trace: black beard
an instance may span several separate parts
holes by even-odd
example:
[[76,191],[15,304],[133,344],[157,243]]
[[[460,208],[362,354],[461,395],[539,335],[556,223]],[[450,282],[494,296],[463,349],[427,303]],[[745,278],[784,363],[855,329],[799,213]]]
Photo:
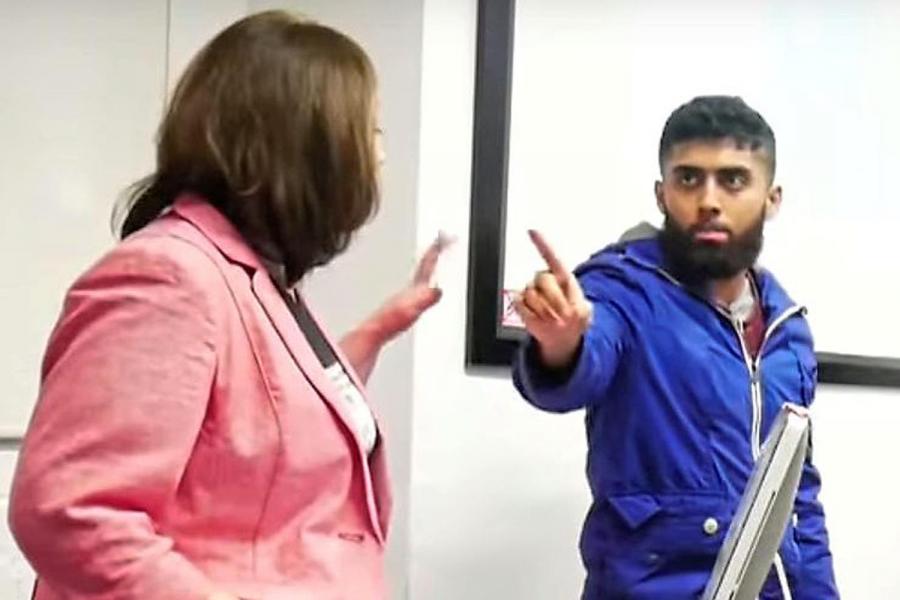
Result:
[[755,223],[743,235],[731,237],[724,245],[717,245],[698,243],[695,239],[695,234],[703,226],[695,226],[686,230],[680,227],[667,213],[663,230],[658,235],[668,268],[676,278],[689,285],[703,284],[715,280],[729,279],[754,266],[763,246],[763,233],[765,218],[764,211]]

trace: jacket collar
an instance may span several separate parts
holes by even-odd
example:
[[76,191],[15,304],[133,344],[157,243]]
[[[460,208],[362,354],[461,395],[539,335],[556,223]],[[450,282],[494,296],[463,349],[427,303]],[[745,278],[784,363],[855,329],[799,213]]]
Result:
[[172,212],[193,225],[207,238],[231,261],[242,265],[254,271],[265,270],[264,264],[233,224],[215,207],[202,197],[191,193],[184,193],[177,198],[172,207]]
[[[658,238],[659,230],[645,223],[631,230],[617,243],[599,252],[577,270],[576,274],[604,264],[608,265],[618,259],[625,258],[624,263],[661,274],[673,284],[682,285],[665,268],[665,260],[662,248]],[[757,285],[763,309],[768,318],[774,318],[795,306],[794,302],[770,271],[758,265],[751,268],[751,273]],[[637,231],[641,235],[632,235]]]

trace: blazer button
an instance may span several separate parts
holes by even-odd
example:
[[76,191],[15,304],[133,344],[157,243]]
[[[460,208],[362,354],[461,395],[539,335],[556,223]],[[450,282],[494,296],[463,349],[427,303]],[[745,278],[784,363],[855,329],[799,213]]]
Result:
[[710,517],[705,520],[703,524],[703,529],[706,534],[710,536],[714,535],[718,532],[719,528],[719,524],[715,518]]

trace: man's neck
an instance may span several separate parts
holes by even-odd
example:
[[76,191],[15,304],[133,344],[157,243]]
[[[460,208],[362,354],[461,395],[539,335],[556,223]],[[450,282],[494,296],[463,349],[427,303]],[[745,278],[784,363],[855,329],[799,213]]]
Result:
[[747,278],[747,271],[745,270],[728,279],[715,280],[712,282],[710,290],[712,298],[717,304],[727,307],[731,305],[740,297],[748,283]]

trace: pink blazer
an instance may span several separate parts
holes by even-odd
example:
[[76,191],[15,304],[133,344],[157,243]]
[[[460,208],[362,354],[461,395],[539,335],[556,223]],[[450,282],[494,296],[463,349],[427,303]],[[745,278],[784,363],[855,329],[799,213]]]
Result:
[[[9,517],[14,536],[39,576],[38,600],[201,600],[215,590],[258,600],[362,600],[386,598],[382,559],[391,504],[383,443],[367,457],[334,388],[258,258],[224,217],[201,199],[183,195],[171,211],[114,248],[71,287],[45,355],[40,396],[22,448],[12,490]],[[332,342],[351,378],[355,372]]]

